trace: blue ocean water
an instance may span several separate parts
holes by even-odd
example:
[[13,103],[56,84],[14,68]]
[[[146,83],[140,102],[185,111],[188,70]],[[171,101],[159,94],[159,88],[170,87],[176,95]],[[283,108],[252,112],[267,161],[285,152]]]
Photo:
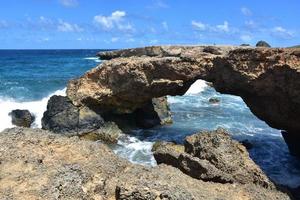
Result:
[[[248,140],[254,145],[250,151],[250,155],[253,159],[267,174],[272,179],[276,182],[286,185],[295,186],[300,185],[300,161],[289,155],[287,147],[282,138],[279,130],[273,129],[253,115],[241,98],[235,96],[219,94],[212,88],[202,81],[197,81],[184,96],[168,97],[173,117],[174,123],[168,126],[158,127],[147,130],[133,130],[131,135],[124,135],[117,145],[113,147],[114,151],[121,156],[127,158],[133,162],[148,165],[156,165],[150,150],[154,141],[159,140],[175,141],[181,144],[185,136],[195,133],[201,130],[213,130],[219,127],[228,129],[233,137],[238,140]],[[37,117],[34,127],[40,127],[40,120],[44,111],[46,110],[47,101],[51,95],[56,94],[64,95],[67,82],[71,79],[81,75],[101,62],[94,55],[100,50],[0,50],[0,131],[8,127],[12,127],[8,114],[12,109],[25,108],[33,112]],[[216,97],[221,100],[219,104],[212,104],[207,101],[212,97]]]

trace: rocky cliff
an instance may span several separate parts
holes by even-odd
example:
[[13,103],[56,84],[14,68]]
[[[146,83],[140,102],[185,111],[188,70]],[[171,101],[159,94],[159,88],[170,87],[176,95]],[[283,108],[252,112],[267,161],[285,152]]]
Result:
[[300,77],[300,49],[261,48],[220,46],[158,46],[107,52],[102,52],[98,54],[100,58],[107,60],[78,79],[70,81],[67,91],[67,95],[75,105],[94,105],[102,109],[118,113],[130,113],[143,106],[153,98],[168,95],[183,95],[193,82],[199,78],[213,83],[218,92],[241,96],[254,114],[272,127],[283,130],[294,134],[300,131]]

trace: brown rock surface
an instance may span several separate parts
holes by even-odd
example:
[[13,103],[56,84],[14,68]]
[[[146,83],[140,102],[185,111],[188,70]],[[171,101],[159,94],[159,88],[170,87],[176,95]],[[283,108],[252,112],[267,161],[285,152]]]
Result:
[[300,81],[300,57],[297,49],[256,48],[246,47],[218,46],[191,46],[187,47],[171,46],[169,47],[149,47],[99,53],[100,58],[112,59],[89,71],[79,79],[70,81],[67,91],[68,96],[75,105],[94,105],[98,107],[119,113],[130,113],[143,106],[153,98],[168,95],[183,95],[192,83],[199,78],[212,82],[217,91],[241,96],[254,114],[275,128],[296,132],[300,130]]
[[14,199],[18,200],[53,199],[68,199],[72,200],[81,199],[107,200],[120,199],[169,199],[173,200],[192,199],[196,200],[225,199],[238,200],[257,199],[261,200],[270,199],[279,199],[281,200],[290,199],[286,194],[273,190],[267,189],[251,184],[247,185],[231,184],[221,184],[201,181],[190,177],[184,174],[177,169],[170,166],[163,165],[152,168],[148,168],[141,166],[132,164],[125,160],[118,157],[107,147],[101,143],[78,140],[78,137],[68,138],[39,129],[13,128],[15,129],[8,129],[0,133],[0,199],[7,200]]
[[268,188],[274,188],[274,184],[270,181],[260,168],[252,161],[245,147],[238,142],[232,139],[226,131],[222,129],[217,129],[219,130],[208,132],[202,132],[186,137],[184,148],[179,145],[175,145],[171,143],[163,143],[157,144],[154,150],[154,156],[158,164],[162,163],[171,165],[178,168],[185,173],[192,177],[206,181],[209,181],[221,183],[234,183],[247,184],[252,183]]

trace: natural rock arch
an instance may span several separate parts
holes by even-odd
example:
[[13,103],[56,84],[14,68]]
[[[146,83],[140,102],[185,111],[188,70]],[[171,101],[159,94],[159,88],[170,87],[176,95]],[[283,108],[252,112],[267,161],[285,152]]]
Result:
[[201,79],[211,82],[217,91],[242,97],[245,102],[254,114],[272,127],[294,133],[300,131],[300,49],[260,48],[223,46],[158,46],[99,53],[100,58],[109,59],[79,78],[69,82],[67,92],[68,96],[76,106],[90,105],[95,106],[104,112],[129,113],[143,106],[153,98],[168,95],[183,95],[194,81]]

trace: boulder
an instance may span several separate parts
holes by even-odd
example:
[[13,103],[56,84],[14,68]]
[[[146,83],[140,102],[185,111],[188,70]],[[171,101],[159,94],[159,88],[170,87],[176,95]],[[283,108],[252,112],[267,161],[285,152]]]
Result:
[[[274,188],[274,185],[261,170],[251,159],[245,147],[238,142],[232,139],[226,131],[222,129],[208,132],[204,131],[194,135],[189,136],[185,139],[184,150],[176,145],[174,149],[174,144],[167,143],[163,143],[154,149],[154,156],[158,164],[164,163],[178,168],[183,172],[191,176],[191,177],[207,181],[222,183],[256,184],[266,188]],[[175,149],[181,149],[179,151]]]
[[117,156],[105,145],[100,143],[82,140],[77,137],[66,137],[43,130],[39,129],[17,128],[8,129],[0,133],[0,153],[1,157],[0,164],[0,195],[1,199],[66,199],[79,200],[84,199],[89,200],[130,199],[134,200],[136,199],[147,200],[151,199],[194,200],[211,200],[215,199],[234,200],[242,199],[263,200],[267,199],[274,200],[276,199],[285,200],[291,199],[288,195],[276,190],[267,189],[253,184],[244,185],[236,184],[220,184],[212,182],[205,182],[189,177],[176,168],[162,164],[156,167],[147,167],[132,164],[125,160]]
[[263,47],[270,48],[271,47],[267,42],[263,41],[258,41],[256,45],[256,47]]
[[12,124],[21,127],[30,127],[32,123],[33,123],[35,119],[34,115],[30,113],[31,112],[27,110],[23,110],[15,109],[17,110],[13,110],[8,114],[11,116],[12,120]]

